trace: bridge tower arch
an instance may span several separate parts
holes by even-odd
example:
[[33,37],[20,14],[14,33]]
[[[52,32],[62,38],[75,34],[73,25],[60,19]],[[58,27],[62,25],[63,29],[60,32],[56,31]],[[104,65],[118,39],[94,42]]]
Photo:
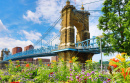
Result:
[[[60,38],[60,42],[59,49],[71,48],[75,48],[74,37],[75,39],[74,35],[75,37],[75,31],[74,26],[75,26],[77,30],[76,41],[76,42],[80,42],[87,39],[90,39],[89,26],[89,17],[90,13],[88,11],[84,11],[84,8],[82,4],[81,10],[76,10],[76,8],[72,5],[70,5],[70,1],[68,0],[67,0],[66,4],[62,10],[61,12],[61,16],[62,20],[61,25],[62,26],[60,30],[61,35]],[[62,51],[58,53],[58,57],[63,58],[64,58],[65,61],[67,61],[71,60],[72,57],[75,56],[79,57],[79,61],[83,63],[88,59],[91,59],[93,55],[94,54],[89,53],[89,54],[84,53],[80,53],[72,51]]]
[[71,6],[69,1],[67,1],[66,3],[66,7],[65,5],[61,12],[62,21],[61,24],[62,26],[60,30],[61,35],[60,38],[60,42],[61,40],[59,47],[60,48],[64,48],[69,47],[67,48],[71,47],[69,48],[73,47],[71,48],[75,47],[74,38],[75,33],[74,33],[75,31],[74,26],[75,26],[77,30],[76,41],[77,42],[79,42],[90,38],[89,27],[89,17],[90,13],[89,12],[85,12],[84,9],[83,5],[81,8],[81,11],[76,10],[76,9],[72,4]]

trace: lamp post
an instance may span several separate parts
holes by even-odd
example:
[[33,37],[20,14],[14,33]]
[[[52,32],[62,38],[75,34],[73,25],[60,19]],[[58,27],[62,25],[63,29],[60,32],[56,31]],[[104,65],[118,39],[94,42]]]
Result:
[[101,73],[102,71],[102,50],[101,39],[103,36],[102,35],[98,36],[96,36],[100,38],[100,47],[101,59]]

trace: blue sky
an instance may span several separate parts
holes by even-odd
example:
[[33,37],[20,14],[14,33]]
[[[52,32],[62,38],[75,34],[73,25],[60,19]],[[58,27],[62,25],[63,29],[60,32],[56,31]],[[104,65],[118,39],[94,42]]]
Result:
[[[61,8],[65,6],[65,4],[66,0],[0,0],[0,51],[4,48],[9,48],[11,52],[12,50],[12,48],[18,46],[22,47],[23,48],[28,45],[33,44],[42,36],[45,32],[55,21],[60,15]],[[75,0],[71,0],[71,4],[77,7],[75,8],[79,10],[80,10],[83,1],[83,4],[93,2],[94,2],[96,3],[94,3],[84,5],[85,10],[101,10],[102,6],[103,0],[100,1],[98,0],[77,0],[74,2]],[[94,17],[102,15],[102,12],[100,11],[91,11],[90,13],[89,24],[90,36],[97,36],[102,34],[102,31],[98,30],[97,26],[98,22],[98,17]],[[61,27],[60,24],[61,20],[50,33],[43,41],[43,43],[45,43],[56,35],[59,31]],[[95,61],[99,61],[100,59],[100,54],[98,55],[94,55],[93,60]],[[53,43],[56,44],[57,44],[61,41],[57,40],[60,38],[56,38]],[[103,60],[105,60],[109,59],[115,56],[112,56],[108,57],[103,57]],[[96,2],[94,1],[98,1],[100,2]]]

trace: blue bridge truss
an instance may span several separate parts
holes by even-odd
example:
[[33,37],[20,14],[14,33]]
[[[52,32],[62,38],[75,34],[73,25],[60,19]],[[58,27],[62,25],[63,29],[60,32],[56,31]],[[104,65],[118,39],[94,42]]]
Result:
[[[84,41],[75,43],[75,47],[71,48],[66,47],[62,49],[63,48],[58,48],[58,45],[45,47],[41,47],[36,49],[33,49],[17,53],[13,55],[11,53],[8,55],[7,55],[4,53],[3,61],[13,60],[17,60],[29,58],[40,57],[53,56],[57,56],[58,51],[59,52],[66,51],[75,51],[85,53],[89,53],[98,54],[100,53],[100,49],[98,45],[97,44],[96,37],[94,36],[93,38],[85,40]],[[105,48],[102,50],[105,51]]]

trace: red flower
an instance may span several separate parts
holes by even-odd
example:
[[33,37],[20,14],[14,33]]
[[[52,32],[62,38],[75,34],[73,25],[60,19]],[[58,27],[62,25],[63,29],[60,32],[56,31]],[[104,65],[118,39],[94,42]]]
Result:
[[112,81],[110,80],[112,79],[107,79],[108,82]]
[[120,60],[113,58],[111,59],[110,60],[109,65],[114,67],[115,69],[117,66],[115,63],[114,65],[112,61],[116,62],[120,62],[118,61]]
[[9,82],[12,83],[16,83],[14,82]]
[[88,80],[86,79],[88,78],[84,79],[84,80]]
[[17,83],[21,83],[19,82],[14,82]]
[[129,71],[130,67],[128,69],[127,67],[127,72],[125,72],[125,68],[121,68],[122,72],[121,72],[124,77],[125,80],[127,75],[128,75],[128,71],[130,76],[130,69]]
[[26,64],[26,67],[30,67],[29,64]]
[[52,74],[53,74],[53,72],[49,73]]
[[50,66],[50,64],[47,65]]
[[69,63],[72,63],[72,61],[69,61]]

